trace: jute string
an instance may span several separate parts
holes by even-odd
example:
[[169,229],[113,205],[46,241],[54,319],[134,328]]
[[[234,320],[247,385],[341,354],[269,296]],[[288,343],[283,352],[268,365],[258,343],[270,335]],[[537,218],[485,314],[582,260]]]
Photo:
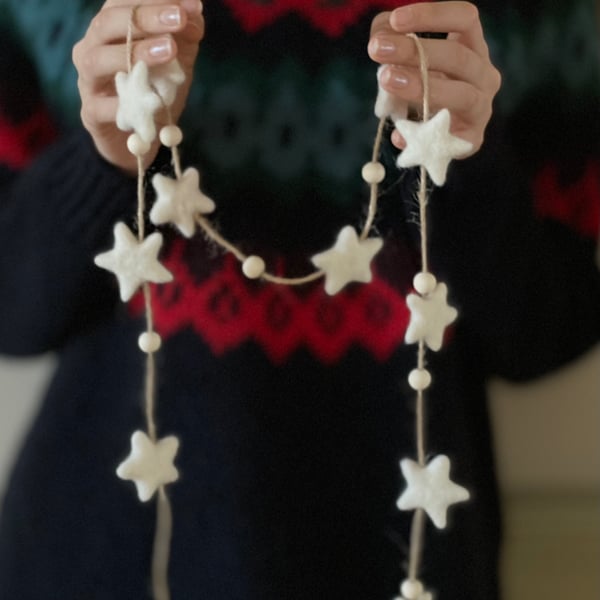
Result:
[[[154,600],[170,600],[170,594],[168,580],[168,569],[172,531],[172,511],[170,502],[163,485],[158,489],[156,511],[156,524],[152,558],[152,592]],[[156,392],[156,370],[154,352],[150,350],[146,356],[144,395],[144,410],[148,437],[155,443],[158,441],[155,414]],[[145,171],[142,157],[137,157],[137,229],[138,239],[141,243],[145,238],[145,196],[144,181]],[[151,336],[154,332],[152,298],[152,292],[149,284],[145,282],[142,287],[145,307],[146,331]],[[128,73],[132,71],[133,59],[133,35],[137,5],[131,11],[127,32],[126,48]]]
[[[424,510],[419,508],[415,511],[412,522],[410,540],[408,578],[413,581],[418,579],[424,544],[425,518]],[[428,202],[428,181],[426,168],[421,166],[418,192],[419,218],[421,245],[421,252],[422,272],[429,273],[427,208]],[[416,397],[415,424],[417,463],[424,468],[426,464],[426,450],[425,427],[426,420],[425,409],[425,396],[423,390],[418,390]],[[422,113],[423,123],[430,119],[428,60],[422,42],[416,34],[407,34],[415,43],[419,58],[419,62],[423,91]],[[425,341],[421,340],[418,345],[417,360],[417,368],[421,370],[425,369],[426,363]]]
[[[168,569],[172,531],[172,508],[164,486],[160,486],[157,496],[157,517],[152,560],[152,591],[154,600],[170,600]],[[149,437],[153,442],[157,442],[157,429],[155,418],[156,370],[153,352],[147,352],[145,388],[145,417]],[[408,575],[409,579],[415,580],[418,576],[424,540],[425,515],[423,509],[417,509],[414,514],[411,529]],[[428,272],[427,207],[428,197],[426,168],[421,167],[418,196],[421,242],[422,272]],[[425,400],[423,392],[418,391],[416,401],[416,448],[419,465],[425,466],[426,457],[425,442]],[[197,213],[196,222],[206,235],[225,250],[233,254],[241,263],[249,257],[218,232],[205,217]],[[142,158],[138,157],[137,209],[138,237],[140,242],[145,239],[145,213],[144,168]],[[419,55],[423,92],[423,121],[429,120],[429,81],[427,60],[423,46],[416,34],[408,34],[414,40]],[[365,221],[359,238],[364,241],[369,236],[377,213],[379,194],[379,183],[371,183],[369,204]],[[316,271],[303,277],[293,278],[282,277],[266,272],[261,276],[265,281],[285,285],[302,285],[319,279],[325,274],[321,271]],[[133,60],[133,34],[137,7],[132,7],[127,34],[127,69],[131,72]],[[149,284],[145,282],[143,289],[146,318],[146,329],[149,334],[153,333],[152,293]],[[372,162],[378,162],[386,119],[382,118],[379,122],[372,152]],[[178,147],[171,148],[173,168],[177,179],[183,177]],[[419,369],[425,369],[425,343],[421,341],[418,347],[417,363]],[[171,112],[167,110],[168,123],[173,124]]]

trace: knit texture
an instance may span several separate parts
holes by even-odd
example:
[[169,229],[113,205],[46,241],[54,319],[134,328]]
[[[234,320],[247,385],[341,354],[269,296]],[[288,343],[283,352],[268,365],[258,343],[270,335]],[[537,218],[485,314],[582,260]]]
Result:
[[[244,278],[236,262],[198,235],[185,240],[172,228],[161,228],[166,242],[161,260],[176,281],[155,289],[155,321],[165,341],[159,355],[158,424],[160,438],[174,434],[182,441],[176,463],[181,478],[169,488],[175,517],[171,577],[173,599],[236,600],[386,600],[397,595],[407,558],[410,518],[395,507],[402,485],[399,459],[414,456],[413,395],[405,378],[415,362],[415,348],[403,344],[410,313],[405,302],[419,267],[414,210],[415,173],[398,173],[389,144],[384,157],[388,170],[375,229],[385,244],[373,263],[371,284],[352,284],[331,298],[319,283],[293,290]],[[146,599],[155,508],[140,504],[131,483],[118,480],[114,469],[128,455],[130,435],[142,426],[143,356],[136,347],[142,329],[140,296],[121,304],[113,276],[94,266],[92,257],[110,248],[116,221],[134,226],[135,183],[99,158],[87,133],[76,126],[78,99],[69,53],[101,3],[31,0],[7,0],[1,16],[31,59],[14,85],[1,87],[0,121],[27,152],[16,155],[16,143],[0,144],[0,282],[0,351],[21,355],[52,350],[59,354],[59,368],[13,472],[0,521],[0,595],[21,600]],[[493,373],[520,380],[540,375],[582,353],[600,338],[600,278],[593,261],[600,201],[597,73],[588,57],[596,42],[588,1],[530,16],[539,3],[529,2],[522,11],[509,4],[482,3],[496,61],[504,71],[505,84],[485,146],[474,158],[451,165],[446,186],[434,192],[431,203],[431,263],[461,316],[447,332],[444,347],[428,359],[434,381],[428,395],[428,446],[433,454],[451,457],[453,479],[471,491],[471,500],[452,508],[446,529],[428,531],[423,576],[428,588],[445,600],[496,600],[500,522],[484,384]],[[275,272],[298,276],[312,269],[310,257],[331,247],[343,226],[362,224],[368,189],[359,177],[375,133],[376,66],[365,55],[371,17],[392,2],[206,1],[207,32],[184,119],[183,165],[199,167],[204,192],[215,201],[216,226],[250,254],[260,254]],[[21,125],[33,114],[51,115],[62,135],[30,164],[47,139],[32,147]],[[540,68],[542,41],[565,50]],[[168,159],[161,153],[152,172],[168,173]],[[571,44],[548,43],[560,34]]]

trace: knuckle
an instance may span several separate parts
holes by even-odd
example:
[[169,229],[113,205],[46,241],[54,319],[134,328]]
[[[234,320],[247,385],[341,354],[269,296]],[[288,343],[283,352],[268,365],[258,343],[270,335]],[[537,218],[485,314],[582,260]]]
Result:
[[77,71],[80,64],[80,58],[82,51],[83,40],[81,40],[75,44],[72,49],[71,58],[73,63],[77,69]]
[[100,31],[104,29],[107,21],[106,14],[106,9],[103,9],[96,14],[92,19],[90,23],[90,31]]
[[454,49],[453,53],[455,65],[458,72],[463,74],[468,73],[471,65],[472,59],[472,52],[466,47],[461,44],[453,44]]
[[465,5],[465,16],[468,21],[472,24],[478,22],[480,19],[480,15],[478,7],[474,3],[466,2]]
[[80,119],[82,123],[87,130],[91,130],[91,125],[94,121],[91,115],[89,106],[84,103],[80,111]]
[[482,101],[480,92],[476,88],[469,86],[464,90],[462,101],[465,113],[473,114],[481,112]]
[[98,65],[98,61],[97,52],[92,51],[84,52],[80,58],[80,63],[81,71],[85,78],[89,76],[94,74],[96,70]]
[[491,87],[494,94],[498,92],[502,85],[502,75],[500,71],[496,68],[492,67],[490,78],[491,82]]
[[471,142],[473,145],[472,153],[476,152],[483,146],[484,140],[484,133],[478,130],[472,137]]

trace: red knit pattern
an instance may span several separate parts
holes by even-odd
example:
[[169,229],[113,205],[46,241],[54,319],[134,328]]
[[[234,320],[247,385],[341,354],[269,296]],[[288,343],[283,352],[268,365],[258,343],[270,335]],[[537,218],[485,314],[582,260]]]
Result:
[[27,166],[32,159],[46,146],[56,138],[56,131],[47,112],[41,108],[25,120],[17,124],[6,121],[0,113],[0,163],[4,164],[13,169],[21,169]]
[[[181,330],[192,327],[218,356],[249,341],[259,344],[274,363],[281,363],[297,349],[307,348],[323,363],[337,362],[352,345],[359,345],[369,350],[374,357],[383,361],[403,342],[410,315],[403,296],[374,273],[373,281],[368,285],[350,285],[347,290],[332,297],[326,295],[321,282],[300,291],[288,287],[247,280],[240,271],[240,264],[230,253],[223,258],[221,269],[199,284],[193,278],[182,256],[183,244],[175,243],[170,253],[162,262],[174,274],[174,283],[154,287],[154,315],[156,330],[166,339]],[[144,307],[138,295],[132,303],[133,313],[141,313]]]
[[536,177],[534,183],[534,202],[536,212],[540,217],[553,219],[561,222],[586,237],[594,238],[599,235],[600,225],[600,161],[590,159],[580,179],[569,185],[564,185],[560,182],[558,165],[550,164],[543,168]]
[[313,26],[329,36],[336,37],[342,35],[346,28],[354,24],[370,9],[390,10],[406,4],[418,2],[425,0],[347,0],[343,3],[339,0],[224,0],[236,18],[247,32],[254,33],[265,27],[270,25],[283,16],[289,13],[294,12],[310,22]]

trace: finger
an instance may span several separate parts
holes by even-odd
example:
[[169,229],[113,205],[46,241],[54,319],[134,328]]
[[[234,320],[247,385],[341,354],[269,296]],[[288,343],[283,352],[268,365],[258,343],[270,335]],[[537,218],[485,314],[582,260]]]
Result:
[[447,2],[415,4],[398,8],[391,12],[389,20],[392,29],[400,33],[436,32],[460,35],[461,42],[482,56],[489,56],[489,51],[483,33],[478,10],[472,3],[459,1],[447,1]]
[[406,145],[406,141],[396,128],[392,131],[391,138],[392,144],[397,148],[402,150],[405,149]]
[[135,17],[131,20],[132,8],[128,6],[108,7],[103,9],[95,16],[90,25],[88,40],[91,45],[103,45],[122,41],[127,37],[130,20],[132,23],[132,35],[134,39],[138,39],[148,34],[174,33],[184,28],[187,23],[187,13],[178,5],[170,4],[156,6],[152,5],[138,7],[135,13]]
[[384,12],[378,14],[373,20],[371,25],[370,34],[371,37],[381,32],[386,31],[394,31],[391,26],[390,21],[391,12]]
[[[472,124],[476,126],[487,121],[491,112],[491,104],[490,95],[482,92],[476,87],[464,82],[435,76],[430,78],[429,85],[429,100],[431,108],[435,111],[446,108],[451,112],[454,122],[458,120]],[[382,85],[386,91],[407,102],[418,105],[423,102],[423,87],[419,73],[416,69],[410,69],[393,66],[389,66],[382,71],[381,78]]]
[[[104,84],[107,79],[112,79],[118,71],[127,71],[127,49],[125,44],[115,44],[95,47],[83,55],[76,58],[75,62],[79,75],[80,80],[95,90]],[[177,47],[175,41],[170,37],[158,37],[135,42],[132,46],[132,63],[142,60],[149,66],[163,64],[173,59],[177,54]]]
[[109,124],[113,125],[115,124],[118,107],[118,97],[95,97],[94,99],[83,103],[81,114],[81,122],[89,129],[94,129],[99,126]]
[[[174,33],[187,30],[187,25],[196,24],[196,32],[203,34],[204,26],[202,11],[202,3],[198,0],[186,0],[178,4],[174,2],[166,3],[162,0],[152,0],[149,4],[139,5],[134,8],[130,5],[105,6],[93,19],[88,30],[88,42],[92,45],[99,45],[121,41],[127,37],[130,23],[132,27],[132,33],[134,40],[149,34]],[[193,33],[191,37],[199,37]]]
[[[429,69],[444,73],[452,78],[462,80],[485,88],[492,71],[490,63],[468,47],[456,41],[432,39],[421,39],[421,43],[424,49]],[[420,58],[415,40],[404,35],[392,34],[380,34],[370,40],[368,48],[371,58],[384,64],[393,64],[420,67]]]

